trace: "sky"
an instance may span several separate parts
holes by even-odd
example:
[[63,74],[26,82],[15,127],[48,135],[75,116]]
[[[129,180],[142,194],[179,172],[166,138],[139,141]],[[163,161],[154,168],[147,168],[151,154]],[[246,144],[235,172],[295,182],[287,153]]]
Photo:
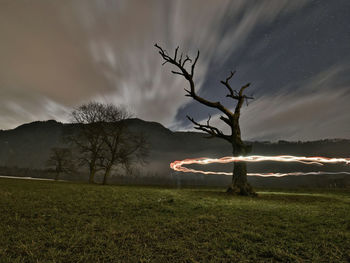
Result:
[[27,122],[52,119],[67,123],[71,109],[92,100],[126,106],[137,117],[149,121],[156,121],[173,130],[191,130],[192,126],[186,119],[187,114],[199,121],[207,121],[208,114],[212,114],[212,123],[227,131],[227,127],[218,118],[218,113],[183,95],[188,83],[179,76],[171,74],[171,65],[161,66],[162,61],[154,46],[156,42],[171,53],[178,45],[183,52],[192,56],[200,49],[200,57],[195,70],[195,81],[198,94],[210,100],[220,100],[229,108],[234,108],[234,102],[225,98],[226,91],[219,81],[226,78],[231,70],[237,70],[232,85],[238,89],[247,82],[252,83],[247,91],[248,95],[253,95],[255,99],[243,107],[241,118],[242,138],[252,140],[313,140],[329,138],[350,138],[350,0],[262,0],[258,1],[248,0],[87,0],[17,0],[0,0],[0,129],[10,129]]

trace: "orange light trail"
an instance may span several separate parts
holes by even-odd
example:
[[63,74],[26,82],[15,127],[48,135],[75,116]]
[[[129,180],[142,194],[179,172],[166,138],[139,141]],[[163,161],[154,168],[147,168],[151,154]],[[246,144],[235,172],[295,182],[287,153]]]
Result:
[[[315,164],[319,165],[330,164],[337,164],[341,163],[349,165],[350,163],[350,158],[338,158],[316,157],[304,157],[287,155],[275,156],[265,156],[253,155],[251,156],[243,156],[235,157],[231,156],[219,158],[201,158],[187,159],[179,161],[175,161],[170,164],[170,168],[176,171],[185,172],[206,174],[225,175],[232,175],[232,173],[226,172],[204,171],[194,169],[185,167],[182,166],[185,165],[198,164],[202,165],[216,163],[220,163],[224,164],[234,162],[259,162],[266,161],[289,162],[296,162],[306,164]],[[309,172],[275,173],[248,173],[247,176],[257,176],[268,177],[272,176],[277,177],[281,177],[291,175],[297,175],[320,174],[324,173],[331,174],[341,174],[339,173],[350,174],[347,172]]]

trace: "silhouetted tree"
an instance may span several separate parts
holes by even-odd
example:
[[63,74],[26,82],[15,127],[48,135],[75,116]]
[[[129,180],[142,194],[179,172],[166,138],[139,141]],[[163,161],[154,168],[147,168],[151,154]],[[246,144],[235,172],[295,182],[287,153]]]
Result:
[[56,173],[55,178],[55,180],[58,180],[61,174],[64,173],[71,173],[76,170],[75,169],[71,150],[68,148],[52,148],[51,151],[49,158],[47,161],[47,166],[54,167],[55,173]]
[[[231,134],[229,135],[224,134],[219,128],[210,125],[210,115],[206,124],[197,123],[193,118],[186,116],[195,126],[194,128],[205,132],[209,134],[209,138],[217,137],[225,140],[232,145],[233,152],[233,156],[243,156],[251,151],[251,146],[246,145],[241,138],[241,133],[239,124],[240,112],[242,106],[244,102],[254,98],[250,96],[244,95],[244,91],[249,87],[250,83],[243,86],[238,90],[234,90],[229,83],[231,79],[234,75],[235,71],[230,72],[229,76],[223,81],[220,82],[228,91],[227,97],[233,99],[236,103],[235,110],[232,111],[227,108],[219,101],[212,101],[205,99],[197,94],[195,89],[194,74],[195,67],[199,57],[200,52],[198,51],[196,56],[193,60],[188,55],[179,54],[177,47],[173,56],[170,56],[166,50],[156,44],[155,45],[164,61],[163,65],[167,63],[174,65],[179,71],[170,71],[174,74],[183,76],[189,82],[189,89],[185,89],[186,93],[186,96],[190,97],[204,105],[219,110],[223,115],[219,118],[231,128]],[[233,172],[232,182],[227,191],[229,193],[236,193],[242,195],[256,195],[252,188],[247,181],[247,170],[245,162],[235,162]],[[189,70],[187,69],[186,62],[189,66]]]
[[127,127],[124,120],[123,118],[121,121],[110,123],[103,123],[103,142],[104,142],[101,153],[99,159],[99,165],[103,170],[104,175],[103,180],[103,184],[106,184],[109,177],[114,167],[124,168],[128,174],[133,164],[137,161],[139,163],[144,163],[146,158],[148,154],[148,145],[145,138],[142,134],[138,134],[130,132]]
[[105,184],[114,166],[119,165],[130,165],[134,158],[140,156],[144,156],[146,145],[144,138],[140,135],[132,133],[128,130],[125,124],[125,120],[131,116],[124,109],[111,104],[104,104],[96,102],[90,102],[79,107],[72,112],[72,117],[74,122],[80,124],[79,131],[68,139],[78,148],[79,161],[83,165],[87,165],[89,169],[89,182],[94,184],[94,179],[97,172],[103,171],[104,176],[103,183]]

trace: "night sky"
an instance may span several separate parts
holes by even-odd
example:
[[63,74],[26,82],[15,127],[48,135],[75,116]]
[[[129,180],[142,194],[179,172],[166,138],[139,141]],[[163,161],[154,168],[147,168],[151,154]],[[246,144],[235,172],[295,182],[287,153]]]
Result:
[[[69,121],[69,111],[80,104],[92,100],[125,105],[138,117],[146,120],[159,122],[173,130],[189,130],[193,128],[184,117],[189,114],[199,121],[206,121],[209,112],[214,123],[225,130],[224,124],[215,118],[218,112],[211,110],[184,96],[187,83],[179,76],[172,75],[170,66],[161,66],[162,60],[153,45],[157,42],[171,53],[177,45],[186,53],[193,56],[199,48],[201,52],[195,74],[198,93],[209,100],[216,100],[226,96],[226,90],[219,82],[227,76],[230,70],[238,70],[231,84],[238,88],[249,81],[253,84],[246,92],[256,98],[243,108],[241,117],[242,135],[244,139],[265,140],[311,140],[329,138],[350,138],[350,0],[272,0],[250,1],[245,0],[221,1],[208,0],[156,1],[142,0],[50,1],[0,0],[0,129],[11,129],[23,123],[37,120],[56,119],[64,122]],[[224,99],[223,103],[228,107],[235,107],[231,100]]]

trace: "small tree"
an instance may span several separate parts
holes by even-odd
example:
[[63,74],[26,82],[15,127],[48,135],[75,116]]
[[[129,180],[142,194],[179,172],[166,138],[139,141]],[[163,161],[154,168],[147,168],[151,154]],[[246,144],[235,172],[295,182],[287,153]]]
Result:
[[91,102],[79,107],[72,111],[71,115],[73,122],[79,124],[78,128],[78,132],[73,134],[66,138],[78,149],[78,157],[80,165],[87,165],[89,170],[89,182],[94,183],[95,174],[98,170],[98,166],[97,166],[100,153],[103,145],[101,124],[105,119],[103,112],[104,105],[99,103]]
[[127,160],[131,160],[133,156],[138,156],[145,150],[145,141],[142,136],[131,133],[126,126],[125,120],[131,116],[128,112],[121,108],[111,104],[105,104],[94,102],[90,102],[79,107],[72,112],[74,122],[80,124],[78,133],[70,137],[70,141],[78,148],[80,163],[89,167],[89,182],[94,184],[94,179],[97,172],[102,171],[104,175],[103,184],[106,184],[108,176],[109,177],[113,167],[120,164],[125,165]]
[[140,163],[144,163],[145,159],[148,154],[148,145],[145,138],[142,134],[137,134],[130,132],[126,125],[124,120],[120,120],[122,121],[111,123],[105,123],[103,129],[103,139],[104,145],[102,151],[100,155],[100,159],[99,166],[102,167],[104,175],[103,180],[103,184],[107,184],[107,181],[112,171],[113,167],[120,167],[124,168],[128,172],[129,172],[133,163],[137,161]]
[[56,174],[55,176],[55,180],[58,180],[59,178],[62,173],[70,173],[74,171],[75,170],[74,166],[74,162],[71,160],[73,159],[71,150],[68,148],[52,148],[51,151],[49,158],[47,161],[47,166],[51,167],[55,167],[54,168]]
[[[233,156],[243,156],[250,152],[251,146],[246,145],[241,138],[241,132],[239,124],[240,112],[244,102],[254,98],[244,95],[244,91],[249,87],[250,83],[243,86],[237,91],[232,88],[229,82],[235,73],[234,71],[223,81],[220,82],[228,91],[227,97],[232,99],[237,102],[234,111],[227,108],[219,101],[212,101],[205,99],[197,94],[195,89],[194,74],[195,67],[199,57],[199,50],[194,60],[187,56],[183,56],[183,54],[178,54],[178,46],[175,50],[174,56],[169,55],[166,50],[165,50],[156,44],[155,45],[164,61],[163,65],[167,63],[171,64],[179,70],[170,72],[184,77],[189,82],[189,89],[185,89],[187,96],[192,98],[205,106],[217,109],[223,114],[219,119],[231,128],[231,135],[226,135],[218,128],[210,125],[210,116],[205,125],[197,122],[192,118],[188,116],[187,117],[195,126],[194,128],[205,132],[209,134],[209,138],[217,137],[225,140],[232,145]],[[229,193],[237,193],[241,195],[256,195],[252,188],[247,181],[247,170],[245,162],[235,162],[233,172],[232,182],[227,191]],[[187,70],[186,63],[190,66],[190,70]]]

